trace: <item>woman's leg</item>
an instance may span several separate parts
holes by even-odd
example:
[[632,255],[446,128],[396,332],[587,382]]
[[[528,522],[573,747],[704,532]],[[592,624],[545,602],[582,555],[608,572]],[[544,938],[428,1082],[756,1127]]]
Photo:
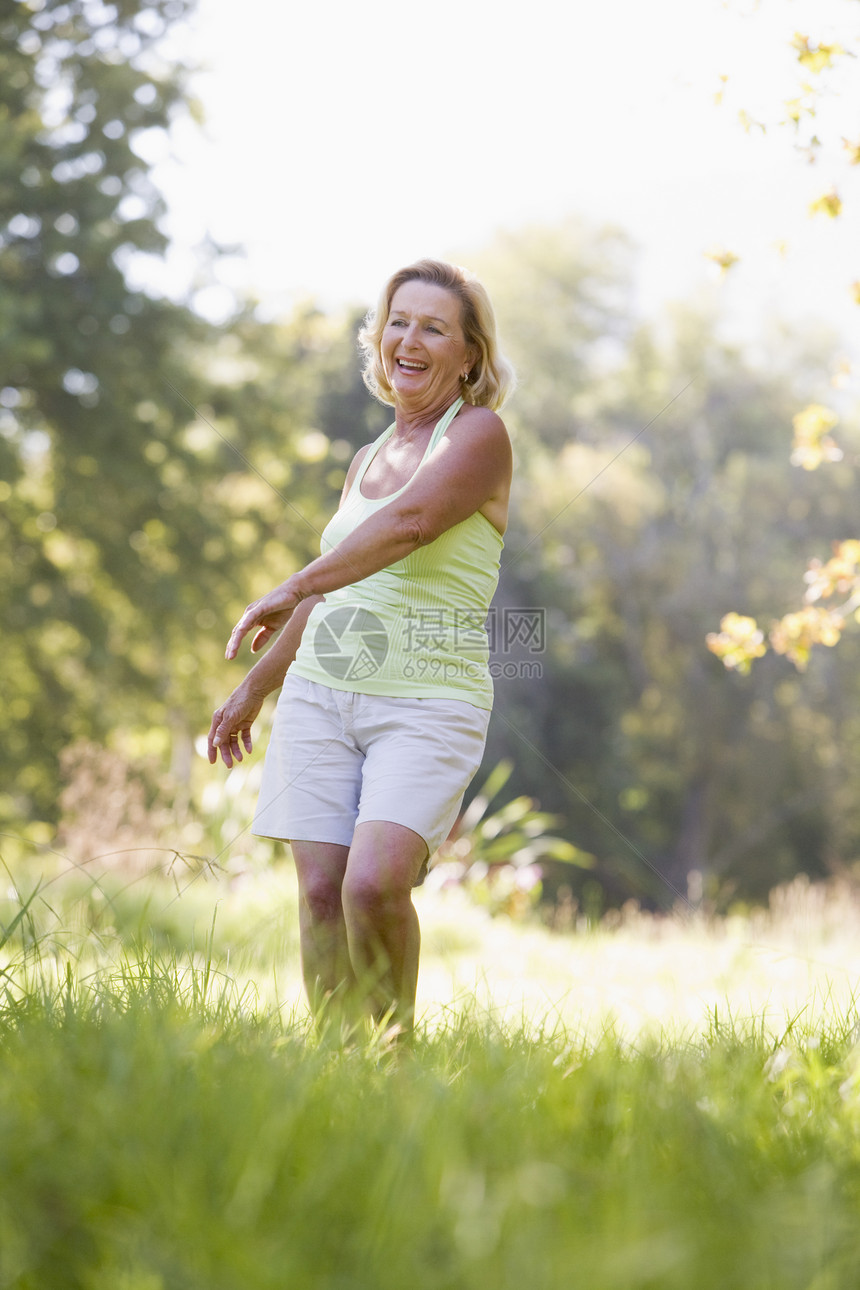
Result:
[[411,1031],[414,1021],[420,942],[418,918],[412,902],[412,890],[428,851],[424,839],[408,827],[385,821],[368,821],[357,824],[342,885],[342,904],[352,966],[359,990],[377,1021],[393,1010],[392,1019],[405,1031]]
[[297,840],[290,844],[298,875],[301,952],[303,979],[312,1011],[316,1017],[332,1005],[332,1000],[339,1001],[338,1012],[348,1011],[354,993],[355,979],[352,969],[342,901],[342,889],[350,848],[341,845]]

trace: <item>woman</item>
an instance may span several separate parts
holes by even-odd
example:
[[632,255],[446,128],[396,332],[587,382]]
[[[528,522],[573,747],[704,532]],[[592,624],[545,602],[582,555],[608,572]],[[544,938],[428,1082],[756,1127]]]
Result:
[[251,726],[267,694],[283,684],[264,770],[254,833],[289,841],[298,872],[303,977],[314,1012],[342,997],[408,1031],[413,1026],[420,936],[411,894],[457,817],[465,790],[481,762],[493,696],[484,623],[497,580],[511,484],[512,454],[506,428],[497,414],[514,377],[498,348],[494,316],[485,288],[467,272],[443,262],[423,260],[392,275],[360,335],[368,389],[395,410],[394,426],[357,453],[347,474],[339,509],[322,534],[322,555],[247,609],[231,635],[226,655],[231,660],[249,631],[254,652],[280,630],[270,649],[213,717],[209,738],[210,763],[220,755],[228,767],[252,749]]

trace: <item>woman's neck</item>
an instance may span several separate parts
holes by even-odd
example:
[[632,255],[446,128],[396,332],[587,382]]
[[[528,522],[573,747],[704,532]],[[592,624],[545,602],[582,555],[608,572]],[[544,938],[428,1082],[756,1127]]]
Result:
[[399,438],[406,439],[415,438],[434,428],[440,419],[458,398],[460,393],[455,391],[443,400],[439,401],[429,408],[413,408],[404,406],[401,402],[395,403],[395,433]]

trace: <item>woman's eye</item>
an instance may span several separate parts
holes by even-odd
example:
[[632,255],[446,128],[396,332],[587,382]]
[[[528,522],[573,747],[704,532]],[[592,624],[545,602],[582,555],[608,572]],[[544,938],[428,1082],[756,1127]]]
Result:
[[441,330],[431,325],[428,325],[427,330],[436,334],[441,334]]

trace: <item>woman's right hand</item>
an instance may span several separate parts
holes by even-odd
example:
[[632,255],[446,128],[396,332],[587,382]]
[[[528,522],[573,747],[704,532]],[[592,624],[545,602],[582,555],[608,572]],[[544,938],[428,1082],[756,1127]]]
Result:
[[249,605],[234,628],[227,646],[225,657],[230,661],[237,656],[242,639],[249,632],[256,629],[251,646],[252,653],[258,652],[268,640],[286,624],[303,598],[296,588],[297,575],[293,575],[266,595]]
[[261,709],[265,696],[252,692],[243,681],[233,692],[224,704],[213,715],[208,738],[208,757],[211,764],[216,764],[219,751],[226,767],[231,769],[235,761],[243,761],[242,743],[248,755],[252,752],[251,726]]

